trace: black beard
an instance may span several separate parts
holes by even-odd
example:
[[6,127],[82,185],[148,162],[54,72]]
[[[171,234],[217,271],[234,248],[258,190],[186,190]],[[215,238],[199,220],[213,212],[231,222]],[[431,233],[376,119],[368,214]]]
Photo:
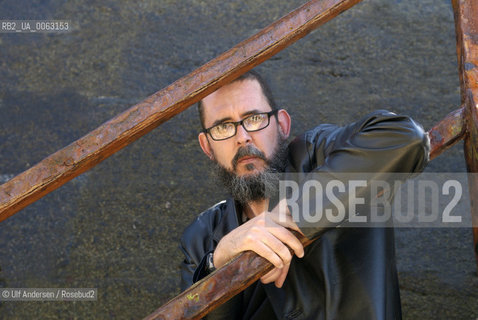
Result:
[[[232,162],[235,170],[238,159],[243,156],[252,155],[262,159],[267,163],[263,171],[253,174],[248,174],[241,176],[236,175],[235,173],[222,166],[215,160],[215,171],[217,176],[227,189],[235,200],[244,205],[248,203],[272,197],[278,193],[280,174],[285,170],[287,163],[288,148],[286,140],[279,137],[279,143],[271,158],[267,159],[263,153],[253,146],[241,147],[238,151]],[[254,169],[254,164],[245,168],[251,171]]]

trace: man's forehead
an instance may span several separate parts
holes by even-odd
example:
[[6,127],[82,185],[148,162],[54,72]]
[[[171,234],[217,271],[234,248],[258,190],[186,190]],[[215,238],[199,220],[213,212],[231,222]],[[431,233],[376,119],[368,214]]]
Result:
[[202,100],[204,111],[206,123],[222,117],[233,116],[232,113],[239,114],[245,114],[254,110],[267,111],[271,110],[271,109],[262,91],[260,84],[255,80],[246,79],[246,80],[237,81],[222,87]]

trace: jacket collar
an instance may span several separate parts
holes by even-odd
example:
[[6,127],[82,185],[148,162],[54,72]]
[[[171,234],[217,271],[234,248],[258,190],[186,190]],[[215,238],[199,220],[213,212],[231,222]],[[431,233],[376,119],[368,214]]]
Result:
[[241,218],[240,217],[242,213],[242,206],[232,198],[228,198],[225,202],[221,204],[220,209],[222,214],[220,219],[213,231],[213,240],[217,243],[225,235],[240,225]]

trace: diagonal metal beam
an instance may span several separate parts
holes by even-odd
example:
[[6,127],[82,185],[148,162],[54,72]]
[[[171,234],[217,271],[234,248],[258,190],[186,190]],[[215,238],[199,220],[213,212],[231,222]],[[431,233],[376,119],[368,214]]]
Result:
[[470,197],[471,201],[471,213],[473,226],[474,248],[477,265],[478,267],[478,205],[476,196],[478,193],[478,89],[478,0],[452,0],[455,20],[455,24],[457,43],[457,52],[459,67],[461,94],[461,101],[465,104],[464,115],[464,119],[466,126],[466,131],[464,147],[467,169],[470,174],[468,176]]
[[430,160],[432,160],[459,141],[463,139],[465,133],[464,116],[464,105],[462,107],[448,114],[447,116],[427,132],[430,138]]
[[[247,251],[242,253],[225,265],[199,281],[143,319],[146,320],[168,320],[191,319],[199,319],[251,285],[261,277],[274,268],[274,267],[269,261],[252,251]],[[292,230],[305,248],[315,240],[311,240]],[[290,248],[291,254],[294,252]]]
[[268,59],[275,54],[306,35],[311,31],[354,5],[362,0],[312,0],[265,28],[255,35],[244,41],[180,79],[115,117],[76,141],[46,158],[39,163],[0,186],[0,222],[84,172],[90,169],[105,159],[187,108],[223,85]]

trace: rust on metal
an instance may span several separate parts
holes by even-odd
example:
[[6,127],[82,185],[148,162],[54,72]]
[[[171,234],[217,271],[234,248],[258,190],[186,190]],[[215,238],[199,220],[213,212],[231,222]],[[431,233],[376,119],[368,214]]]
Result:
[[435,158],[447,149],[462,139],[465,133],[465,127],[463,122],[464,107],[462,106],[461,108],[454,111],[450,113],[442,120],[431,129],[427,132],[430,138],[430,160]]
[[105,123],[73,143],[51,155],[39,163],[0,186],[0,222],[84,172],[90,169],[108,157],[190,106],[223,85],[268,59],[275,54],[306,35],[311,31],[362,0],[314,0],[305,4],[209,62]]
[[455,20],[455,26],[457,42],[457,52],[459,67],[461,94],[462,103],[465,103],[464,116],[466,127],[466,131],[464,147],[465,157],[468,172],[469,188],[471,204],[471,210],[473,226],[474,248],[477,265],[478,267],[478,205],[477,201],[478,187],[478,102],[478,1],[474,0],[452,0]]
[[[192,286],[145,318],[145,320],[158,320],[199,319],[249,286],[259,279],[268,272],[274,268],[272,264],[252,251],[247,251],[242,253],[222,267],[203,279],[197,282]],[[305,237],[294,231],[292,231],[298,238],[305,247],[314,241]]]
[[192,286],[145,318],[145,320],[159,319],[163,320],[170,319],[199,319],[211,311],[217,306],[225,302],[244,289],[256,281],[263,275],[272,270],[273,265],[263,258],[251,251],[247,251],[242,253],[226,265],[212,273],[207,277],[197,282]]

